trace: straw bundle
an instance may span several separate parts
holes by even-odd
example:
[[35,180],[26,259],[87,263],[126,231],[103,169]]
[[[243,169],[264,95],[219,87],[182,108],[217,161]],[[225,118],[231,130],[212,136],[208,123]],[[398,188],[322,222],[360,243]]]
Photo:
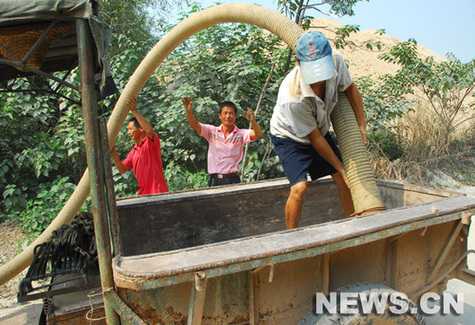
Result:
[[[0,43],[12,53],[20,61],[24,58],[31,48],[44,32],[48,25],[46,24],[30,24],[26,25],[0,28]],[[26,64],[39,70],[50,45],[71,33],[71,29],[68,25],[61,27],[56,27],[51,30],[38,48],[27,61]],[[17,61],[10,54],[1,47],[0,48],[0,54],[7,59]],[[28,71],[28,70],[17,67],[18,70],[24,71]]]

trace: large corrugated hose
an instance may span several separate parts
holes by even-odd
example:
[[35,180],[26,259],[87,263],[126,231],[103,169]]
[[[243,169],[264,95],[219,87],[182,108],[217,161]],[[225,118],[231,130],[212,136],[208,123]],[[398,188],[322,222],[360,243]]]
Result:
[[[125,101],[131,97],[136,97],[147,81],[165,58],[178,46],[194,34],[209,27],[224,23],[244,23],[254,25],[268,30],[277,36],[294,49],[299,35],[304,32],[299,26],[283,15],[273,10],[258,5],[242,4],[224,4],[203,10],[182,21],[160,40],[141,62],[125,87],[108,121],[109,143],[113,145],[128,114],[128,107]],[[90,188],[88,170],[86,170],[71,197],[57,216],[44,232],[27,248],[9,262],[0,268],[0,284],[3,284],[18,274],[31,263],[33,256],[33,250],[35,246],[49,240],[53,231],[59,228],[62,224],[69,223],[78,212],[89,194]],[[354,125],[345,125],[346,128],[359,130],[355,121]],[[355,182],[349,171],[350,187]],[[361,137],[352,139],[361,142]],[[344,145],[355,146],[351,143]]]
[[379,211],[386,209],[382,203],[378,189],[374,180],[374,173],[371,167],[369,153],[367,151],[352,108],[348,98],[345,92],[340,92],[338,98],[338,102],[331,115],[332,122],[336,135],[344,163],[345,170],[347,175],[355,211],[354,215],[362,215]]

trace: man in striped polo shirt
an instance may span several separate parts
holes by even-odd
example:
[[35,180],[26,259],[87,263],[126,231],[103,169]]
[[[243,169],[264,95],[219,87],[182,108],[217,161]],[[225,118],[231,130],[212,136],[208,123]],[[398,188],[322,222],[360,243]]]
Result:
[[262,131],[255,119],[255,115],[252,109],[249,108],[247,112],[244,112],[244,116],[250,121],[253,129],[239,129],[235,124],[237,116],[237,109],[235,104],[230,101],[224,101],[220,106],[219,113],[219,117],[222,122],[221,126],[215,126],[198,122],[193,113],[193,104],[190,97],[184,97],[182,101],[185,108],[189,125],[209,142],[208,157],[208,172],[210,176],[209,182],[209,186],[213,186],[240,183],[239,164],[243,156],[243,145],[253,141],[262,136]]

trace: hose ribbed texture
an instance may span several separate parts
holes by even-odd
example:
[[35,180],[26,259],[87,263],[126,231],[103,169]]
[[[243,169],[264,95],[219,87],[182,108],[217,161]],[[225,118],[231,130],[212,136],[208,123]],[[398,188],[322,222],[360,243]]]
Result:
[[[109,137],[109,144],[113,145],[128,114],[127,99],[131,97],[136,97],[145,84],[164,59],[178,46],[194,34],[209,27],[224,23],[244,23],[254,25],[267,30],[279,37],[294,50],[299,35],[305,31],[289,19],[276,11],[258,5],[240,4],[225,4],[206,9],[195,14],[180,23],[162,38],[147,55],[138,67],[125,87],[109,119],[107,126]],[[90,189],[88,171],[86,170],[71,197],[57,216],[44,232],[25,250],[0,268],[0,284],[4,284],[30,265],[33,257],[33,250],[35,246],[49,240],[54,230],[58,229],[61,225],[70,223],[88,197]]]
[[370,164],[369,155],[364,144],[353,110],[345,92],[340,92],[338,102],[331,115],[332,124],[336,134],[343,159],[346,172],[355,209],[355,215],[365,214],[377,211],[384,210],[384,206],[381,200],[374,178],[374,174]]

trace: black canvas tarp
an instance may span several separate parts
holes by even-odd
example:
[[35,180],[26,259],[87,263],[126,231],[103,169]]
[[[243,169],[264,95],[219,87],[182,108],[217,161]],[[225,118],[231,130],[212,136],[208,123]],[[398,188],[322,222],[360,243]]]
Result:
[[51,21],[56,19],[65,20],[73,20],[79,18],[87,18],[91,17],[93,13],[92,6],[92,2],[88,0],[2,0],[0,3],[0,27],[24,24],[41,21]]

